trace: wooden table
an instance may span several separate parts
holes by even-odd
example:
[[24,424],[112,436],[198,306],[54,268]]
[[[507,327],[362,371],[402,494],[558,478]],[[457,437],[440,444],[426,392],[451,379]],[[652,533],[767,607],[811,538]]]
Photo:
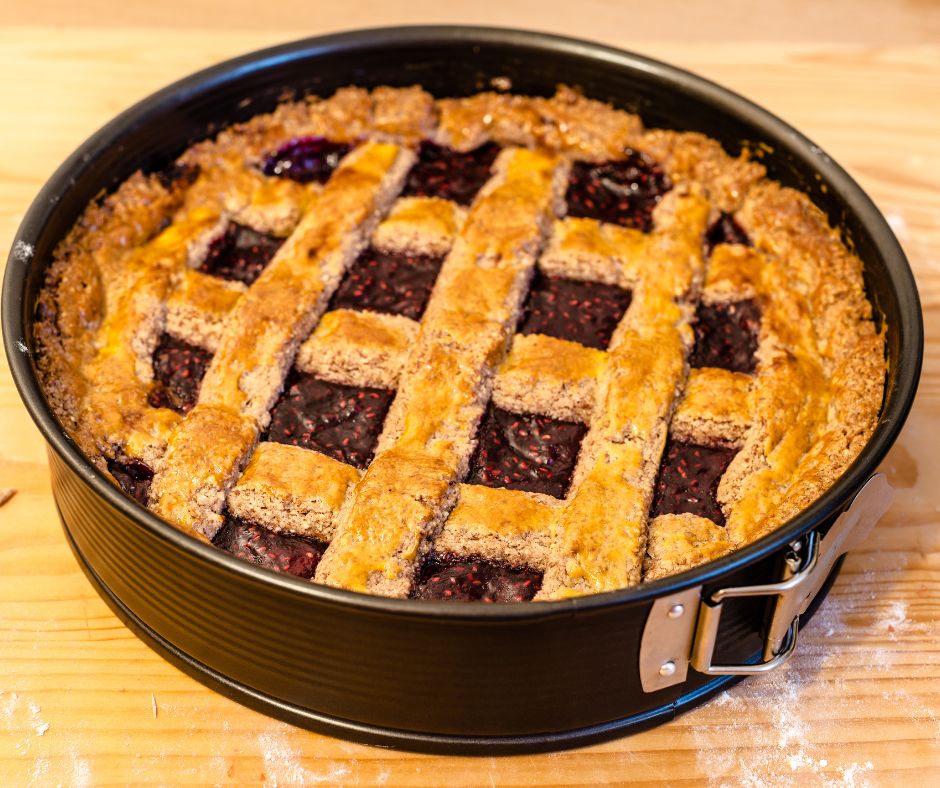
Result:
[[[230,702],[171,667],[123,627],[87,583],[66,544],[51,497],[43,443],[20,403],[5,366],[0,373],[0,486],[18,490],[0,513],[0,784],[212,783],[321,784],[571,784],[681,782],[757,785],[937,784],[940,774],[940,477],[936,464],[940,414],[940,10],[936,4],[794,0],[775,10],[735,0],[688,10],[671,0],[630,18],[615,0],[580,0],[579,4],[542,3],[537,26],[602,40],[685,66],[738,90],[798,126],[845,166],[883,209],[909,256],[921,289],[927,328],[926,364],[917,402],[901,438],[882,467],[900,495],[862,549],[850,556],[829,600],[803,634],[797,656],[779,672],[749,681],[659,729],[589,748],[546,755],[497,758],[434,757],[365,747],[295,729]],[[469,5],[416,2],[398,10],[371,0],[328,12],[298,0],[256,9],[246,0],[197,6],[170,0],[156,4],[44,0],[0,9],[0,250],[6,250],[29,202],[56,165],[93,130],[127,105],[172,80],[228,56],[307,34],[388,22],[453,21],[532,25],[528,4],[485,0]]]

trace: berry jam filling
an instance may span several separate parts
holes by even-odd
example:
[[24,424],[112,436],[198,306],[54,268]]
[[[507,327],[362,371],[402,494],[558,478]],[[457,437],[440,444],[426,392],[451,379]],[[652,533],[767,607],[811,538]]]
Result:
[[492,165],[501,148],[494,143],[487,143],[469,152],[462,152],[424,140],[420,147],[418,160],[409,173],[402,196],[414,196],[437,197],[453,201],[461,205],[469,205],[485,182],[489,179]]
[[704,446],[676,441],[669,439],[664,452],[655,488],[651,515],[691,513],[711,520],[719,525],[725,525],[725,519],[717,501],[718,485],[729,464],[737,453],[737,449]]
[[423,313],[442,263],[442,258],[422,255],[413,255],[398,253],[385,253],[369,247],[349,269],[336,292],[330,305],[331,309],[342,308],[365,309],[392,314],[402,315],[418,321]]
[[631,292],[617,286],[548,276],[537,272],[523,310],[523,315],[518,331],[524,334],[543,334],[580,343],[586,346],[603,350],[607,348],[614,330],[631,303]]
[[213,355],[208,351],[173,337],[168,334],[163,334],[153,354],[154,385],[148,396],[148,403],[154,407],[166,407],[182,414],[188,413],[196,403],[201,382]]
[[478,435],[478,445],[471,462],[468,482],[493,487],[500,487],[548,494],[562,499],[567,492],[582,440],[587,430],[584,424],[555,420],[542,415],[516,414],[490,405],[483,419]]
[[283,239],[256,231],[249,227],[231,222],[226,229],[225,233],[212,241],[205,259],[199,268],[201,272],[227,280],[238,281],[251,286],[283,243]]
[[705,255],[710,256],[715,247],[720,244],[737,244],[751,246],[751,241],[746,233],[735,220],[731,214],[724,213],[707,229],[704,241]]
[[311,579],[328,544],[310,538],[284,532],[278,533],[251,522],[228,516],[213,540],[215,546],[244,561],[257,564],[263,568],[307,579]]
[[736,302],[710,305],[699,304],[694,324],[695,342],[689,362],[692,368],[713,367],[751,374],[756,370],[756,353],[760,320],[760,310],[752,299]]
[[315,450],[364,470],[370,462],[389,407],[395,393],[389,390],[348,386],[325,381],[294,369],[288,376],[283,392],[271,411],[271,421],[264,439]]
[[648,232],[652,229],[652,213],[655,206],[672,185],[659,164],[639,152],[627,150],[625,160],[597,162],[575,162],[571,171],[566,197],[568,217],[591,218]]
[[146,507],[147,503],[148,493],[154,474],[153,470],[143,462],[136,460],[129,460],[125,462],[109,459],[107,463],[108,470],[117,481],[124,492]]
[[316,182],[325,183],[336,168],[341,160],[351,149],[348,144],[333,142],[321,137],[305,137],[289,141],[274,153],[267,156],[263,166],[264,175],[288,178],[301,183]]
[[412,598],[428,600],[501,602],[519,602],[530,601],[541,587],[542,573],[534,570],[513,568],[505,564],[476,558],[462,559],[447,555],[430,554],[426,560],[417,578]]

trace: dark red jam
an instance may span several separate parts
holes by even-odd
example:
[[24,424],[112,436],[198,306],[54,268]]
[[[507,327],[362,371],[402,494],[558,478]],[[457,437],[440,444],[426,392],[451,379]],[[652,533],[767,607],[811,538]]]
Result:
[[136,460],[121,461],[109,459],[107,465],[109,471],[126,494],[145,506],[147,505],[148,494],[154,474],[153,470],[143,462]]
[[305,579],[312,578],[327,546],[325,542],[287,532],[277,533],[254,523],[228,516],[213,540],[215,546],[232,554],[237,558],[273,571],[290,574]]
[[695,342],[690,358],[690,364],[692,368],[715,367],[749,374],[755,371],[760,322],[760,310],[753,300],[710,305],[700,304],[697,310],[694,324]]
[[330,305],[331,309],[346,308],[401,315],[417,321],[421,318],[442,263],[442,258],[429,256],[398,253],[385,253],[369,247],[350,267],[335,294]]
[[263,167],[264,175],[287,178],[302,183],[314,182],[325,183],[343,158],[351,149],[350,145],[331,141],[321,137],[305,137],[290,141],[275,152],[266,157]]
[[511,567],[505,564],[476,558],[463,559],[452,556],[431,553],[425,561],[417,577],[412,597],[427,600],[501,602],[517,602],[530,601],[541,587],[543,573],[528,569]]
[[148,403],[154,407],[166,407],[182,414],[188,413],[196,403],[201,382],[212,359],[212,354],[208,351],[163,333],[153,355],[154,384],[148,396]]
[[271,412],[271,420],[264,439],[315,450],[364,470],[370,462],[394,392],[389,390],[349,386],[325,381],[293,369],[288,376],[283,392]]
[[617,286],[548,276],[537,272],[527,298],[518,330],[524,334],[543,334],[576,342],[592,348],[604,349],[608,347],[613,332],[631,303],[631,292]]
[[664,451],[655,487],[651,515],[691,513],[711,520],[719,525],[725,525],[725,519],[717,500],[717,492],[720,481],[731,461],[737,453],[737,449],[703,446],[669,439]]
[[238,281],[250,286],[254,282],[283,243],[283,239],[256,231],[249,227],[231,222],[224,233],[212,242],[205,259],[199,268],[201,272],[231,281]]
[[718,219],[707,229],[704,241],[705,255],[710,256],[715,247],[720,244],[737,244],[750,246],[751,242],[746,233],[735,220],[731,214],[722,213]]
[[469,205],[490,176],[492,166],[501,148],[494,143],[487,143],[469,152],[461,152],[426,140],[421,143],[418,160],[409,173],[402,196],[415,196],[436,197],[453,201],[462,205]]
[[572,167],[566,197],[568,217],[589,218],[649,232],[652,228],[652,214],[654,208],[671,187],[671,183],[659,164],[643,154],[626,150],[626,159],[597,162],[576,162]]
[[513,413],[490,405],[482,421],[478,435],[478,445],[472,459],[468,482],[493,487],[500,487],[548,494],[562,499],[567,492],[582,440],[587,430],[583,424],[552,419],[546,416]]

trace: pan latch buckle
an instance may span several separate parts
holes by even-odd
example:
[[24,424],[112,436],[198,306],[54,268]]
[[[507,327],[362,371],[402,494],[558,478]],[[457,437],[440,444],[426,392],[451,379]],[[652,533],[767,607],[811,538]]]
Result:
[[[785,557],[782,578],[774,583],[722,588],[703,596],[701,585],[655,600],[641,640],[639,665],[642,686],[647,693],[685,682],[689,666],[704,675],[752,675],[770,671],[787,661],[794,653],[798,639],[799,619],[816,597],[839,558],[863,540],[891,503],[893,491],[883,474],[875,474],[858,493],[849,507],[838,518],[823,538],[813,531],[801,540],[792,543]],[[745,664],[713,664],[724,603],[727,599],[759,596],[775,597],[773,609],[764,629],[763,651],[759,661]]]
[[[815,532],[810,532],[806,539],[807,559],[800,560],[801,543],[793,543],[785,559],[785,579],[777,583],[723,588],[701,600],[690,664],[696,671],[708,675],[751,675],[770,671],[787,661],[794,653],[798,637],[799,617],[811,599],[805,592],[806,588],[815,586],[814,580],[822,567],[819,561],[819,540]],[[751,664],[712,664],[724,600],[731,598],[754,597],[774,595],[777,599],[764,641],[762,661]],[[781,641],[777,643],[774,634],[786,623]]]

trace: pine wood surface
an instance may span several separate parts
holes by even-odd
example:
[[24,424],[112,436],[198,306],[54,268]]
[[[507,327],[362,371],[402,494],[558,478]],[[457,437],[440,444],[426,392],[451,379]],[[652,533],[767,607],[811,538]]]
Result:
[[[803,130],[856,177],[887,216],[909,256],[921,290],[927,334],[924,374],[913,413],[883,468],[898,491],[896,501],[861,549],[850,556],[825,606],[803,633],[796,658],[773,675],[751,679],[665,726],[589,748],[543,755],[499,758],[437,757],[367,747],[293,728],[226,700],[164,662],[118,621],[87,582],[66,544],[51,496],[44,444],[18,399],[4,359],[0,377],[0,488],[16,488],[16,495],[0,509],[0,785],[201,784],[568,785],[572,784],[843,785],[936,785],[940,779],[940,477],[936,464],[940,410],[940,45],[919,43],[917,13],[923,13],[923,28],[936,30],[937,7],[928,3],[909,3],[902,24],[888,13],[882,46],[848,44],[839,24],[827,42],[793,29],[790,43],[745,41],[722,45],[640,34],[628,24],[594,31],[595,37],[684,66],[743,93]],[[170,81],[226,57],[300,36],[300,28],[241,30],[207,24],[194,29],[148,29],[146,14],[124,14],[129,26],[65,27],[52,12],[32,17],[6,9],[0,17],[0,251],[9,250],[17,224],[44,181],[71,150],[117,112]],[[540,16],[543,29],[584,33],[563,21],[572,8],[559,3]],[[311,33],[378,22],[352,7],[347,17],[302,30]],[[525,26],[526,15],[517,9],[491,21]]]

